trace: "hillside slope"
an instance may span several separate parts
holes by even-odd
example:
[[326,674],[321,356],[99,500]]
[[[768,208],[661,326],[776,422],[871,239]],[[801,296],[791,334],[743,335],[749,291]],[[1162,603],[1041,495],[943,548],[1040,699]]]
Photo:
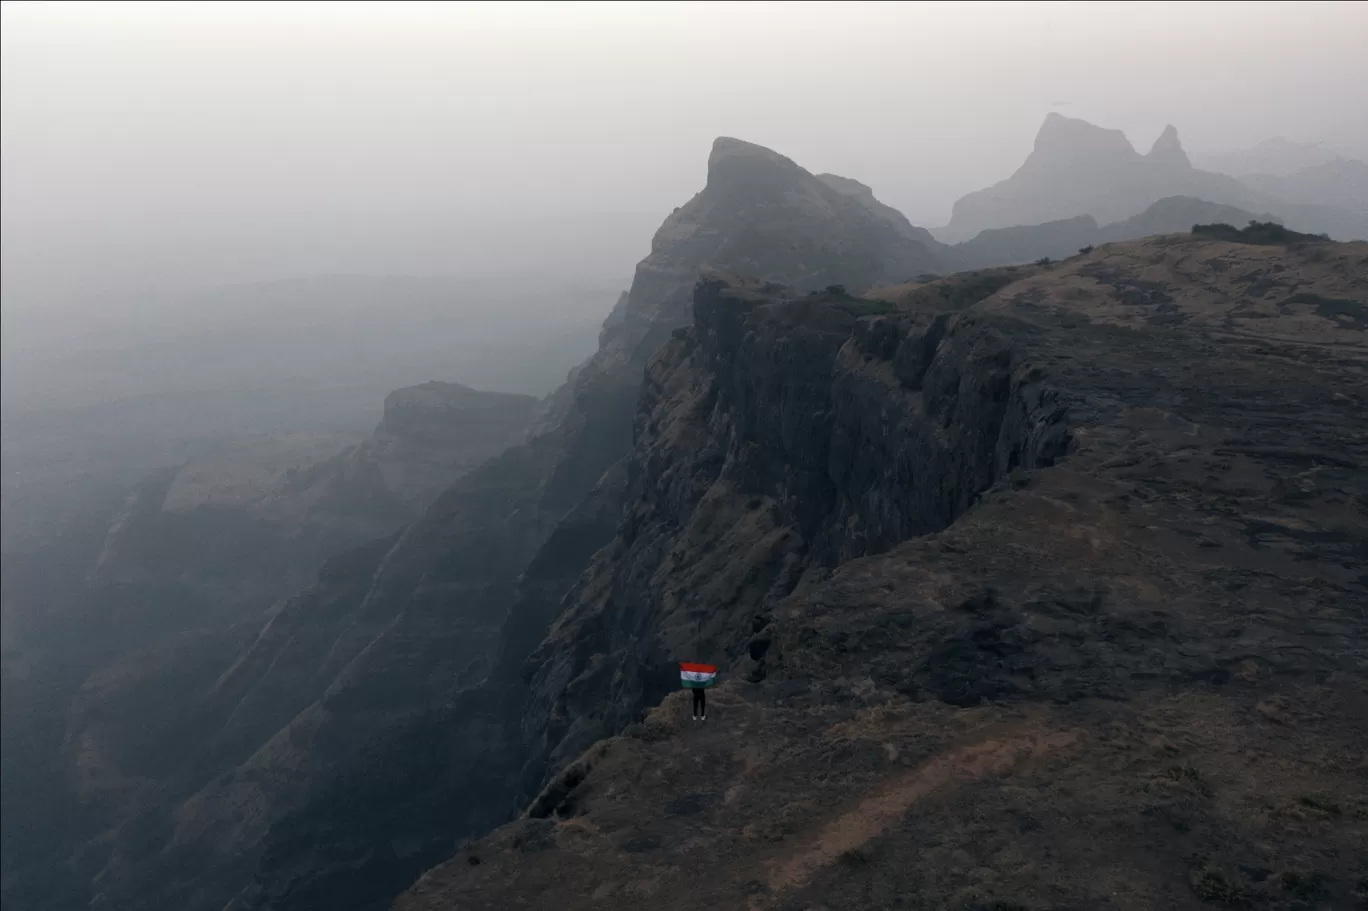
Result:
[[367,438],[345,447],[334,438],[314,439],[288,435],[225,446],[167,473],[163,484],[149,485],[114,522],[92,577],[96,585],[146,585],[151,597],[171,580],[222,611],[259,609],[308,585],[325,559],[339,552],[394,533],[457,478],[523,439],[537,401],[529,396],[476,390],[454,383],[431,382],[397,390],[386,396],[382,420]]
[[[519,820],[465,846],[395,903],[396,911],[542,908],[626,909],[682,900],[718,908],[1186,909],[1351,907],[1368,883],[1368,797],[1362,765],[1368,710],[1368,245],[1259,245],[1170,237],[1111,246],[1055,267],[1000,270],[913,287],[894,303],[814,295],[721,276],[698,285],[695,328],[680,332],[651,363],[639,408],[621,523],[524,669],[530,683],[520,737],[546,784]],[[724,667],[705,724],[689,721],[673,664],[712,659]]]
[[963,268],[973,269],[1033,262],[1041,258],[1060,259],[1070,257],[1082,248],[1113,242],[1141,239],[1148,236],[1187,232],[1195,224],[1221,223],[1242,226],[1253,220],[1280,221],[1272,215],[1260,215],[1190,197],[1176,196],[1160,199],[1137,215],[1122,221],[1100,226],[1088,215],[1039,224],[984,230],[970,240],[949,248],[949,253]]
[[[528,396],[483,392],[455,384],[431,383],[397,390],[386,398],[383,418],[371,435],[348,447],[335,435],[290,434],[227,446],[160,473],[135,489],[114,516],[62,537],[29,559],[7,561],[2,589],[4,706],[0,721],[5,740],[3,849],[5,902],[21,908],[83,907],[84,879],[63,874],[63,865],[76,864],[86,876],[126,863],[123,844],[135,829],[144,839],[165,821],[159,814],[175,796],[202,787],[228,755],[241,759],[242,730],[258,731],[297,695],[286,691],[238,713],[222,731],[214,728],[216,700],[204,698],[278,601],[314,580],[331,555],[392,535],[456,478],[522,438],[537,400]],[[118,848],[102,858],[104,843]]]

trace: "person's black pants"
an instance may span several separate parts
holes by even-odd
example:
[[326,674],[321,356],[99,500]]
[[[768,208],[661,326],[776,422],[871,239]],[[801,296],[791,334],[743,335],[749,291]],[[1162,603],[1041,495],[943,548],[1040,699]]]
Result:
[[693,698],[692,702],[693,712],[695,716],[706,714],[706,690],[700,687],[692,688]]

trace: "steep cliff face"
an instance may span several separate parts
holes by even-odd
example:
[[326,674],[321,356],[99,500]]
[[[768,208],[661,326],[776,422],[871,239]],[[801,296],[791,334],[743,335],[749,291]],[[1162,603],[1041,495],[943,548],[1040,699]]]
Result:
[[[541,434],[465,476],[383,549],[353,556],[281,608],[242,653],[191,700],[195,707],[176,722],[195,726],[201,781],[163,802],[163,822],[101,870],[106,907],[265,908],[380,907],[421,871],[449,854],[454,839],[487,830],[515,813],[544,758],[529,759],[520,726],[527,701],[519,667],[560,611],[562,598],[618,527],[643,371],[652,354],[692,320],[691,294],[701,268],[736,269],[810,290],[838,284],[856,291],[942,268],[911,227],[890,221],[875,202],[837,191],[781,155],[737,140],[721,139],[713,147],[706,188],[665,220],[628,293],[605,324],[598,353],[579,368],[540,419]],[[153,736],[182,737],[189,727],[172,727]]]
[[[651,363],[643,386],[619,529],[576,585],[545,640],[527,661],[520,730],[496,734],[474,765],[527,752],[520,788],[547,781],[520,820],[467,845],[397,902],[399,911],[532,907],[553,890],[559,906],[628,909],[678,894],[717,907],[1192,908],[1218,902],[1263,908],[1348,907],[1362,886],[1365,818],[1356,757],[1365,727],[1368,503],[1368,246],[1263,246],[1166,238],[1109,247],[1058,266],[1009,270],[910,287],[889,302],[793,293],[764,283],[712,278],[697,288],[695,327],[679,332]],[[723,665],[706,724],[689,721],[673,662],[693,658]]]
[[867,199],[813,176],[788,158],[759,146],[726,137],[716,140],[709,157],[706,187],[666,219],[652,241],[652,252],[637,267],[631,289],[605,330],[599,350],[573,379],[575,405],[558,427],[566,436],[564,455],[547,487],[548,505],[564,510],[573,506],[598,480],[603,471],[630,450],[632,420],[642,369],[674,329],[690,324],[692,286],[701,268],[719,268],[812,290],[837,283],[856,291],[945,268],[930,237],[867,194]]
[[613,542],[595,558],[545,641],[527,663],[533,669],[524,721],[532,779],[573,759],[594,741],[620,730],[678,686],[676,662],[690,656],[732,665],[744,658],[750,679],[763,678],[767,636],[746,640],[800,580],[847,560],[947,526],[982,491],[1008,471],[1050,463],[1066,443],[1054,394],[1035,383],[1013,383],[1013,352],[1000,331],[968,321],[949,337],[950,312],[905,322],[890,316],[859,319],[875,303],[828,293],[796,297],[760,283],[714,278],[700,283],[695,296],[695,327],[662,350],[646,375],[621,526]]

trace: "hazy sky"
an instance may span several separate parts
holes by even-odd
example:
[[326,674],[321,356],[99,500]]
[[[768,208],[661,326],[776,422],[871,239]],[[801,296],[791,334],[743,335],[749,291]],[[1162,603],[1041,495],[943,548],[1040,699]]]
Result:
[[917,4],[684,4],[4,3],[3,20],[3,272],[5,308],[117,306],[129,295],[318,272],[419,273],[550,269],[627,278],[661,219],[702,185],[709,142],[721,133],[769,145],[811,169],[859,178],[918,224],[943,224],[955,197],[1008,175],[1025,157],[1042,116],[1053,109],[1125,131],[1143,149],[1172,121],[1191,151],[1242,147],[1273,135],[1320,140],[1360,156],[1368,146],[1368,3]]

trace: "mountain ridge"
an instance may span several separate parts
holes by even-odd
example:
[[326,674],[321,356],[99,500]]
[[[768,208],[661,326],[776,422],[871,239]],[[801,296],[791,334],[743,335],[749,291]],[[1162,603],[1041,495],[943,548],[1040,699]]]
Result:
[[966,194],[955,202],[949,224],[936,235],[945,242],[967,241],[982,230],[1037,224],[1087,215],[1104,224],[1129,219],[1164,197],[1188,196],[1253,212],[1273,212],[1300,231],[1327,232],[1340,239],[1368,237],[1368,215],[1358,209],[1353,197],[1335,199],[1331,206],[1325,193],[1280,197],[1250,186],[1231,176],[1193,168],[1172,125],[1167,126],[1148,154],[1138,152],[1123,133],[1052,112],[1044,119],[1029,157],[1011,176],[989,187]]
[[[598,554],[527,667],[535,694],[527,724],[551,775],[518,819],[467,843],[398,899],[396,911],[532,907],[551,889],[566,908],[625,909],[681,893],[716,907],[884,909],[914,900],[935,907],[1207,908],[1213,900],[1288,911],[1315,900],[1347,908],[1368,869],[1342,862],[1368,834],[1352,756],[1367,731],[1362,714],[1365,584],[1358,555],[1368,537],[1359,503],[1368,490],[1363,364],[1368,355],[1368,244],[1216,242],[1188,235],[1114,244],[1064,263],[955,275],[881,302],[714,275],[695,289],[696,321],[653,359],[642,394],[627,502],[614,542]],[[672,662],[688,655],[722,666],[706,723],[690,722]]]
[[[1179,847],[1207,853],[1187,867],[1167,830],[1133,820],[1138,798],[1096,770],[1145,744],[1106,733],[1126,724],[1165,734],[1194,699],[1218,707],[1227,733],[1181,744],[1179,772],[1146,758],[1139,774],[1186,800],[1231,783],[1211,770],[1263,736],[1240,715],[1255,698],[1298,720],[1312,692],[1330,714],[1303,722],[1319,753],[1277,757],[1337,783],[1348,773],[1326,758],[1358,735],[1347,705],[1316,675],[1328,668],[1361,682],[1354,556],[1362,541],[1363,340],[1368,250],[1311,239],[1260,245],[1175,235],[1114,244],[1055,262],[928,277],[956,269],[956,256],[852,179],[810,173],[779,153],[724,136],[713,144],[704,188],[665,219],[599,334],[599,349],[526,418],[536,430],[421,502],[418,518],[326,561],[313,584],[249,621],[88,676],[65,722],[77,829],[51,842],[68,906],[123,911],[309,911],[318,907],[382,908],[431,868],[398,903],[406,911],[536,904],[559,885],[561,901],[630,907],[677,888],[700,857],[718,872],[702,888],[716,905],[884,907],[898,894],[934,894],[945,901],[1095,903],[1102,894],[1079,885],[1086,863],[1031,853],[1030,870],[1064,870],[1058,892],[1018,865],[1013,895],[978,874],[986,833],[934,816],[910,835],[895,823],[969,769],[972,786],[1016,770],[1036,789],[1056,761],[1082,762],[1066,787],[1103,787],[1136,833],[1126,846],[1160,852],[1162,888],[1126,882],[1177,907],[1210,890],[1264,896],[1246,866],[1348,896],[1300,835],[1277,836],[1288,857],[1269,867],[1245,810],[1233,821],[1161,801],[1139,814],[1196,833]],[[417,387],[392,396],[372,442],[340,460],[375,480],[406,435],[449,449],[428,418],[466,399],[461,389]],[[722,665],[718,734],[679,723],[674,664],[683,654]],[[994,826],[1064,825],[1049,805],[993,791]],[[1285,628],[1281,619],[1291,597],[1311,600],[1325,628]],[[1156,201],[1148,218],[1170,218],[1225,210],[1201,200]],[[1255,645],[1231,641],[1229,613],[1247,589]],[[934,868],[976,885],[974,897],[918,879]],[[713,855],[685,831],[699,819],[722,833]],[[1345,852],[1360,834],[1353,813],[1328,839]],[[1087,144],[1130,161],[1111,134],[1084,130]],[[694,759],[715,760],[718,787],[698,783]],[[1292,656],[1240,665],[1270,643]],[[1052,121],[1046,152],[1078,130]],[[842,871],[878,865],[867,889]],[[1156,143],[1157,159],[1176,158],[1177,138]],[[1283,464],[1297,466],[1295,490],[1278,480]],[[916,831],[967,832],[931,844]],[[1102,232],[1088,215],[1063,226]]]
[[[267,685],[248,692],[238,684],[255,657],[271,650],[291,593],[319,576],[325,588],[361,582],[344,564],[377,559],[371,540],[391,537],[447,484],[523,436],[536,401],[528,396],[483,392],[457,384],[431,382],[394,391],[386,399],[383,417],[369,436],[347,447],[335,435],[265,438],[222,448],[155,474],[136,486],[112,517],[91,526],[88,545],[58,540],[30,572],[4,572],[6,903],[25,900],[30,876],[59,856],[79,874],[51,890],[79,893],[105,866],[114,871],[129,863],[126,839],[169,837],[166,807],[175,796],[203,788],[217,757],[249,758],[248,743],[308,689],[308,674],[291,682],[267,676]],[[71,559],[62,589],[54,589],[46,560]],[[40,892],[35,904],[54,907],[54,891]],[[99,896],[71,897],[69,907],[85,907]],[[18,781],[43,782],[30,791]],[[54,817],[47,804],[66,808]]]
[[1083,248],[1158,235],[1185,233],[1195,224],[1220,223],[1242,226],[1252,221],[1282,222],[1276,215],[1251,213],[1231,206],[1224,206],[1192,197],[1176,196],[1160,199],[1138,214],[1122,221],[1100,226],[1091,216],[1083,215],[1038,225],[986,229],[971,239],[949,248],[951,254],[963,268],[983,268],[1032,262],[1040,258],[1063,259],[1075,255]]
[[[813,289],[839,285],[858,290],[946,267],[901,217],[893,218],[874,200],[839,191],[777,153],[725,137],[713,145],[705,187],[661,224],[627,294],[604,323],[598,352],[579,367],[539,414],[539,433],[463,476],[398,535],[332,560],[315,585],[282,604],[230,662],[187,684],[184,711],[149,736],[155,741],[194,742],[189,774],[145,812],[158,821],[135,840],[132,818],[104,836],[120,847],[102,867],[102,901],[112,908],[306,908],[322,904],[379,907],[424,869],[448,854],[453,836],[485,830],[512,814],[524,787],[536,787],[535,769],[519,773],[520,663],[535,646],[593,553],[612,538],[629,480],[621,462],[630,451],[643,369],[657,349],[691,321],[691,290],[701,269],[732,268]],[[506,737],[512,750],[503,764],[476,766],[459,758],[499,747]]]

